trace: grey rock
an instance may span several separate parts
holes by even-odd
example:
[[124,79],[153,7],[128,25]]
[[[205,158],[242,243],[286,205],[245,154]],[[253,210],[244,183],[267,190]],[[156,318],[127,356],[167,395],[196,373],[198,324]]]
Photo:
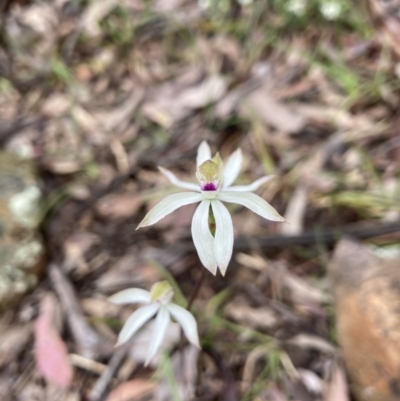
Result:
[[37,284],[39,275],[44,265],[45,257],[45,251],[42,239],[38,229],[40,223],[42,192],[34,162],[23,159],[13,154],[0,152],[0,308],[8,305],[12,302],[19,299]]

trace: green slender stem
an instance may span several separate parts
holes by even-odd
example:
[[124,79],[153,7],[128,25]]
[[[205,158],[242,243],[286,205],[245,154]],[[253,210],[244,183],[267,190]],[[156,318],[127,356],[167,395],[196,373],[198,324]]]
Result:
[[211,233],[215,238],[216,224],[216,223],[212,208],[211,206],[209,209],[209,216],[208,220],[209,228]]

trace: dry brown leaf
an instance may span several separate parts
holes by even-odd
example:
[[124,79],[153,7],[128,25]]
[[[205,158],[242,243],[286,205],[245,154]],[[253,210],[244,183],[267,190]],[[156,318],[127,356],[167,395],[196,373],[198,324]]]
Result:
[[114,108],[110,110],[106,110],[94,111],[92,115],[98,122],[101,128],[102,129],[109,132],[119,127],[129,119],[134,111],[142,100],[145,92],[143,88],[136,86],[135,87],[130,96],[121,103]]
[[[3,401],[11,401],[10,389],[13,385],[14,379],[11,375],[0,375],[0,399]],[[20,398],[19,397],[18,401],[25,401]]]
[[99,354],[99,350],[104,344],[104,340],[88,323],[81,310],[80,304],[78,300],[72,284],[66,276],[56,264],[53,263],[48,266],[49,279],[50,278],[52,285],[60,299],[64,310],[67,312],[66,317],[69,325],[70,331],[74,337],[75,343],[82,355],[90,358]]
[[301,234],[303,231],[303,219],[306,209],[308,201],[308,189],[303,185],[299,184],[295,189],[288,203],[284,216],[287,223],[280,226],[282,235],[288,235],[288,236]]
[[334,124],[339,129],[345,130],[346,129],[354,131],[354,133],[341,133],[345,141],[350,141],[367,136],[367,132],[371,131],[371,135],[377,128],[380,134],[383,128],[381,122],[379,127],[368,114],[360,114],[354,115],[347,111],[339,108],[319,105],[308,103],[310,104],[299,104],[296,105],[297,111],[306,119],[315,121],[318,124],[327,124],[325,123]]
[[10,362],[17,357],[19,353],[26,345],[31,336],[32,332],[32,324],[27,324],[25,325],[17,325],[10,327],[4,327],[0,328],[0,368]]
[[53,118],[61,116],[67,112],[70,107],[72,103],[71,98],[66,94],[57,92],[50,95],[43,103],[41,109],[41,113],[47,117]]
[[71,108],[71,115],[73,119],[77,124],[81,128],[89,142],[93,144],[104,145],[108,143],[109,139],[102,128],[100,122],[92,115],[80,105],[76,104]]
[[326,340],[320,337],[303,333],[296,336],[285,341],[288,344],[300,347],[301,348],[307,348],[316,350],[323,353],[332,354],[332,355],[336,353],[336,350],[334,346]]
[[79,171],[83,168],[84,161],[76,158],[63,158],[59,155],[53,157],[48,157],[44,159],[43,163],[46,167],[47,170],[53,173],[63,175],[67,175],[75,173]]
[[285,288],[289,291],[290,296],[288,298],[295,304],[303,304],[316,303],[320,304],[325,303],[331,301],[331,298],[329,294],[323,291],[313,284],[308,282],[304,279],[296,275],[288,274],[284,279],[284,284]]
[[101,217],[112,220],[117,219],[123,219],[127,218],[132,217],[135,213],[141,206],[143,202],[142,198],[138,194],[134,193],[127,193],[123,194],[111,194],[106,196],[102,198],[96,203],[95,208]]
[[153,391],[156,387],[155,383],[148,380],[140,379],[134,379],[121,384],[112,391],[107,398],[106,401],[130,401],[144,396]]
[[300,277],[290,273],[284,264],[275,262],[270,262],[259,256],[252,256],[241,253],[237,255],[238,262],[248,267],[256,270],[265,272],[270,278],[275,292],[280,296],[285,293],[285,297],[294,304],[306,305],[315,303],[319,304],[326,303],[331,301],[331,296],[327,293],[323,291],[313,284]]
[[[35,381],[31,381],[25,386],[24,386],[18,396],[18,401],[31,401],[46,400],[45,388],[44,386],[34,382]],[[7,398],[5,399],[8,401]]]
[[30,27],[33,31],[43,36],[48,35],[55,30],[58,23],[57,11],[51,3],[41,3],[35,3],[30,6],[20,10],[19,21],[25,25]]
[[114,318],[118,316],[120,310],[120,306],[116,304],[109,302],[107,298],[103,297],[93,297],[89,298],[81,298],[81,304],[83,309],[86,314],[92,316],[97,317],[103,319],[107,318],[114,317]]
[[293,107],[291,107],[280,102],[269,93],[269,89],[266,85],[252,92],[245,100],[240,111],[248,116],[258,115],[265,124],[270,125],[282,132],[287,133],[298,133],[305,125],[307,120],[304,116],[296,112]]
[[303,220],[308,204],[309,193],[314,191],[330,191],[336,186],[336,181],[326,173],[324,175],[324,166],[333,154],[343,147],[344,139],[341,133],[330,135],[330,138],[321,145],[315,150],[303,161],[297,164],[295,173],[297,180],[297,185],[288,203],[284,216],[288,224],[279,225],[282,235],[299,235],[303,230]]
[[40,314],[35,324],[35,358],[38,369],[46,380],[64,388],[68,387],[72,383],[73,369],[68,357],[67,347],[61,338],[53,322],[53,315],[54,311],[52,297],[47,295],[41,302]]
[[204,107],[211,103],[218,101],[226,93],[227,85],[223,77],[219,75],[212,75],[196,85],[193,85],[193,78],[198,76],[198,69],[194,69],[192,73],[193,77],[188,73],[188,81],[192,86],[179,90],[185,82],[169,82],[159,87],[157,92],[151,101],[146,102],[141,109],[141,112],[147,117],[163,127],[168,128],[173,123],[180,120],[189,115],[192,110]]
[[167,12],[176,10],[180,8],[187,1],[185,0],[156,0],[152,6],[154,11],[159,12]]
[[69,401],[81,401],[81,397],[78,391],[76,391],[64,388],[60,388],[60,387],[51,383],[47,383],[49,384],[46,387],[46,395],[44,399],[43,397],[43,400],[50,401],[56,400]]
[[114,8],[119,4],[119,0],[103,0],[101,1],[96,1],[92,2],[87,6],[80,22],[84,32],[88,37],[95,38],[101,36],[102,30],[99,24],[103,18],[107,16],[112,10]]
[[277,317],[274,312],[270,309],[266,307],[258,308],[253,308],[246,305],[242,305],[237,302],[233,301],[225,308],[227,316],[231,318],[245,326],[253,328],[257,328],[270,329],[275,326],[276,326],[279,321]]
[[226,83],[222,76],[218,75],[214,75],[209,77],[195,87],[191,87],[185,90],[177,97],[175,102],[174,107],[179,107],[192,109],[196,109],[204,107],[211,103],[216,101],[222,98],[226,91],[227,87]]
[[398,309],[400,304],[399,287],[399,258],[387,259],[378,257],[371,252],[366,245],[347,238],[341,240],[336,247],[332,261],[329,266],[329,272],[332,280],[335,299],[337,332],[347,370],[352,382],[353,390],[359,400],[375,401],[399,399],[400,367],[400,358],[399,335],[400,321]]
[[399,40],[400,34],[399,5],[397,1],[369,0],[370,9],[372,21],[377,25],[377,31],[383,42],[388,42],[399,57],[400,55],[400,49]]
[[100,237],[92,233],[88,232],[79,231],[74,233],[66,239],[63,246],[65,258],[64,263],[64,267],[67,271],[77,267],[80,265],[85,263],[85,259],[84,257],[85,253],[91,249],[92,247],[100,242]]
[[266,79],[271,76],[271,65],[268,63],[257,63],[252,69],[252,75],[250,79],[231,90],[215,105],[214,110],[215,116],[221,118],[227,118],[229,114],[230,114],[242,103],[243,99],[251,93],[257,88],[261,86]]
[[122,257],[115,262],[111,269],[110,269],[96,280],[96,285],[99,289],[103,289],[105,290],[125,288],[128,286],[138,286],[146,288],[150,288],[156,281],[161,279],[160,273],[149,263],[141,259],[139,255],[137,253],[133,254],[128,254]]

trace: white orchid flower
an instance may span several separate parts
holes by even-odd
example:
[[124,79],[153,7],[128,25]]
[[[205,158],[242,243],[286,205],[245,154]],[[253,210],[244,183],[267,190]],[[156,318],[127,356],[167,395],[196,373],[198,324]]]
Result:
[[145,365],[147,365],[157,353],[165,337],[168,326],[170,322],[170,314],[178,322],[190,343],[200,348],[197,330],[197,324],[192,314],[185,309],[171,302],[174,294],[172,289],[167,280],[154,284],[150,292],[137,288],[132,288],[121,291],[109,297],[109,301],[116,304],[145,303],[148,304],[136,310],[126,321],[118,337],[117,345],[127,342],[146,322],[156,315],[155,323]]
[[[222,202],[236,203],[248,208],[265,219],[281,222],[285,220],[272,206],[259,196],[251,192],[256,190],[263,184],[270,180],[273,176],[265,176],[248,185],[232,186],[239,173],[243,157],[240,148],[231,154],[224,167],[218,152],[212,159],[210,147],[204,140],[199,147],[197,157],[197,170],[196,174],[199,184],[181,181],[169,170],[159,167],[160,171],[176,186],[192,191],[174,194],[166,197],[150,210],[139,225],[138,228],[154,224],[181,206],[201,202],[194,214],[191,228],[193,240],[201,262],[215,276],[218,266],[224,276],[232,255],[234,234],[231,216]],[[210,205],[215,221],[215,235],[211,233],[209,225]]]

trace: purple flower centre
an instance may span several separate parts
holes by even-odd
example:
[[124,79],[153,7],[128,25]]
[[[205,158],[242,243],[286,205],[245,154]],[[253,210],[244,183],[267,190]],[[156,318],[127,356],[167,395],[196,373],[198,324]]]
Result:
[[208,183],[204,184],[201,188],[202,191],[215,191],[217,190],[217,186],[213,183]]

